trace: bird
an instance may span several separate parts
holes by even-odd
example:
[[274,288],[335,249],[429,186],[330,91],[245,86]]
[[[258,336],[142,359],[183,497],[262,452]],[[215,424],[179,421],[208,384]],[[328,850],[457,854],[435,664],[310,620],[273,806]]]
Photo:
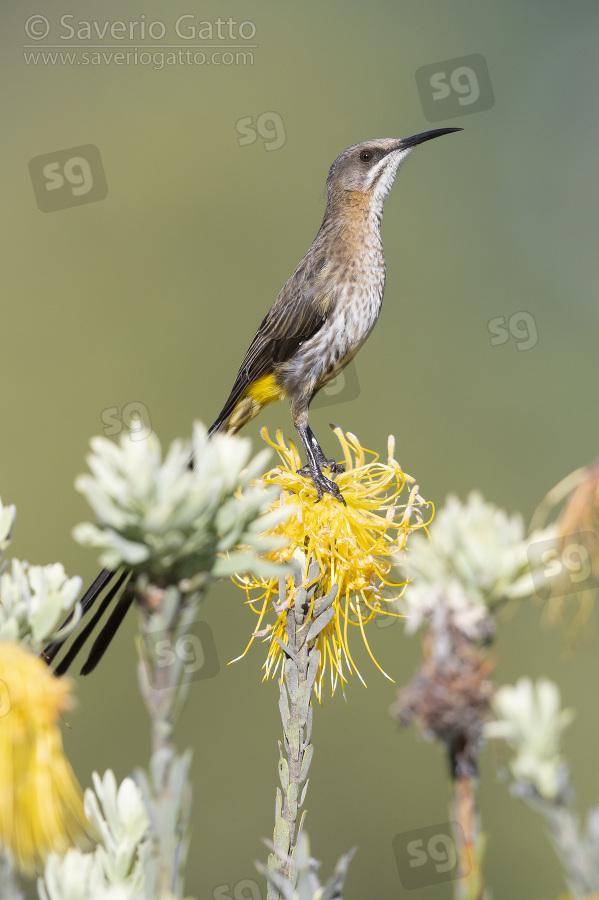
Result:
[[[314,240],[263,319],[247,351],[224,406],[207,434],[238,432],[269,403],[286,398],[290,404],[291,417],[303,445],[308,463],[299,472],[313,480],[319,502],[326,492],[344,504],[344,498],[331,476],[343,471],[343,466],[326,457],[308,422],[309,406],[315,395],[353,359],[372,332],[381,311],[386,273],[380,229],[384,204],[402,163],[415,147],[430,140],[463,129],[453,127],[430,130],[401,139],[378,139],[354,144],[342,152],[331,165],[326,182],[326,205],[323,221]],[[64,673],[130,573],[124,572],[113,582],[117,573],[104,569],[81,599],[82,615],[88,612],[104,589],[112,584],[92,619],[79,634],[55,672]],[[81,674],[94,670],[132,602],[132,592],[124,591],[91,649]],[[44,650],[45,661],[51,663],[64,642],[56,642]]]

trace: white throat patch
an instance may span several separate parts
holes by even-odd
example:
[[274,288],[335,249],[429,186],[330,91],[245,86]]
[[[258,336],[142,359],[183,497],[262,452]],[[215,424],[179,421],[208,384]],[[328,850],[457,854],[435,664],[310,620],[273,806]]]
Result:
[[409,154],[412,148],[408,148],[404,150],[394,150],[382,159],[371,171],[371,175],[369,181],[370,186],[374,184],[374,190],[373,197],[377,210],[380,211],[386,198],[389,193],[401,164]]

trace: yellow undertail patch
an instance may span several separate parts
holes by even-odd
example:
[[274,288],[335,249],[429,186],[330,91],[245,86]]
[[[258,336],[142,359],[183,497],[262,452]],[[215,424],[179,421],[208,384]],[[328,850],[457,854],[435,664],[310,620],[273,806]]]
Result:
[[286,391],[277,384],[274,375],[270,374],[261,377],[251,384],[244,394],[263,406],[273,401],[281,399],[286,396]]
[[276,381],[274,375],[270,374],[261,377],[251,384],[237,403],[234,410],[229,419],[227,430],[231,432],[237,431],[257,415],[264,406],[272,402],[286,397],[287,393]]

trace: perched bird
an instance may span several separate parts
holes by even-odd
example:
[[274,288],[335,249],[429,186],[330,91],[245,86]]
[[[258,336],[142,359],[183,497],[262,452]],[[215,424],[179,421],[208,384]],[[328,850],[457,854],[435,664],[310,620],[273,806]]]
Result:
[[210,431],[236,432],[259,413],[264,406],[274,400],[285,398],[290,400],[292,418],[304,446],[308,462],[306,469],[314,481],[319,498],[327,492],[342,500],[337,484],[322,473],[324,467],[337,471],[339,466],[326,458],[308,423],[309,406],[316,393],[351,361],[371,333],[380,313],[385,283],[385,266],[380,230],[383,206],[401,163],[417,144],[461,129],[444,127],[403,139],[383,139],[356,144],[343,152],[332,164],[327,180],[327,203],[323,222],[313,243],[262,322],[247,352],[227,401]]
[[[307,466],[300,471],[313,479],[319,500],[325,491],[344,502],[336,483],[323,473],[326,468],[332,474],[344,470],[332,460],[327,459],[308,423],[309,406],[316,393],[351,361],[371,333],[381,311],[385,282],[385,266],[380,230],[383,206],[400,166],[413,148],[424,142],[462,129],[440,128],[402,139],[382,139],[355,144],[339,155],[331,166],[326,183],[327,201],[323,222],[310,248],[290,277],[262,322],[246,354],[225,405],[209,431],[235,433],[256,416],[266,404],[285,397],[290,401],[291,415],[306,452]],[[91,671],[101,657],[131,603],[129,592],[125,592],[93,645],[83,672]],[[123,573],[105,597],[96,614],[80,634],[56,670],[64,672],[129,573]],[[116,573],[104,569],[82,599],[83,612],[88,611]],[[45,657],[50,663],[62,644],[46,648]]]

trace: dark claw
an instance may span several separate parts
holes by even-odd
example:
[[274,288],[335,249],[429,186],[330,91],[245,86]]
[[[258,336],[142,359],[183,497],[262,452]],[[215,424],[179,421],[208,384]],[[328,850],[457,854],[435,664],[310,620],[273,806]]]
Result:
[[329,493],[342,503],[347,505],[337,485],[332,481],[324,476],[322,472],[318,470],[314,473],[310,470],[309,466],[306,466],[298,470],[298,474],[312,479],[316,489],[318,497],[318,502],[322,499],[323,493]]
[[318,494],[318,500],[320,500],[324,492],[329,493],[345,505],[346,505],[345,501],[338,487],[335,483],[324,476],[322,472],[318,472],[317,478],[313,476],[313,480]]

